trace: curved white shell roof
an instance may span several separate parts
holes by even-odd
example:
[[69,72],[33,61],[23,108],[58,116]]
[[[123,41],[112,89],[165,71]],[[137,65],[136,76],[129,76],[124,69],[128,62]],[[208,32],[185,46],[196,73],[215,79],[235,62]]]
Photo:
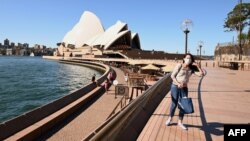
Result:
[[135,42],[140,49],[140,44],[139,37],[137,33],[135,33],[131,35],[131,31],[128,28],[127,24],[120,21],[116,21],[118,22],[112,26],[105,31],[98,17],[94,14],[88,11],[87,11],[85,12],[84,12],[79,21],[73,28],[73,29],[66,34],[63,40],[66,44],[74,44],[76,48],[81,47],[84,45],[94,46],[98,45],[103,47],[104,49],[108,49],[112,44],[120,38],[125,36],[126,39],[128,39],[127,43],[131,44],[131,41],[135,41]]
[[125,23],[120,22],[122,21],[118,21],[117,23],[109,28],[103,33],[96,36],[92,38],[88,41],[85,43],[89,43],[87,44],[92,46],[97,45],[101,45],[105,47],[106,49],[106,46],[110,41],[116,39],[114,38],[118,38],[115,36],[118,36],[119,32],[121,32],[124,28],[126,31],[127,27],[127,24]]
[[124,36],[129,33],[129,38],[131,34],[129,30],[125,30],[127,31],[123,31],[114,36],[112,36],[114,37],[110,39],[112,40],[110,40],[105,44],[104,48],[105,50],[109,48],[113,43],[121,37]]
[[87,11],[83,13],[79,21],[73,28],[73,29],[66,34],[63,40],[66,44],[75,44],[76,47],[81,47],[83,44],[94,36],[95,36],[104,32],[104,31],[103,27],[98,17],[94,14],[88,11]]
[[135,44],[136,42],[137,47],[140,49],[141,49],[139,36],[138,33],[132,33],[131,38],[131,39]]

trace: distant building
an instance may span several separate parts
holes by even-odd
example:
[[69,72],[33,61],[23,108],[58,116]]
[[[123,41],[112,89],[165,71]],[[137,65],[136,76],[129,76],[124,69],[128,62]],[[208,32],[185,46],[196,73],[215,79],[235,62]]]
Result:
[[54,56],[76,57],[87,58],[112,58],[135,59],[153,59],[166,60],[183,59],[183,54],[169,54],[162,51],[154,51],[156,50],[148,51],[142,50],[140,42],[139,34],[133,32],[129,29],[128,24],[120,21],[117,21],[116,23],[105,30],[102,25],[100,19],[93,13],[88,11],[84,12],[79,21],[63,38],[62,43],[58,43],[58,48],[54,51]]
[[10,41],[7,39],[4,40],[4,45],[7,46],[9,46],[10,45]]
[[141,50],[140,41],[138,33],[134,33],[129,29],[127,24],[120,21],[118,21],[113,25],[106,30],[105,31],[99,18],[93,13],[87,11],[84,12],[79,21],[64,37],[63,41],[61,41],[65,43],[64,47],[61,43],[58,48],[58,52],[54,53],[57,55],[61,55],[70,56],[70,55],[77,56],[93,57],[97,56],[101,56],[107,53],[109,54],[112,53],[111,50],[125,50],[134,49]]
[[7,48],[6,51],[6,55],[10,56],[11,54],[12,56],[12,48]]
[[20,51],[20,55],[23,56],[29,55],[28,54],[27,49],[21,49]]
[[24,46],[22,47],[29,48],[29,44],[28,43],[24,43],[23,45]]
[[2,48],[2,43],[0,43],[0,48]]
[[14,55],[18,56],[21,55],[20,51],[21,49],[22,48],[18,46],[16,47],[15,48],[13,52],[12,51],[12,55],[13,53],[14,52]]
[[[239,60],[239,48],[238,44],[228,43],[224,43],[222,44],[218,44],[215,49],[214,59],[217,61],[235,61]],[[250,61],[250,46],[248,45],[244,45],[242,51],[243,51],[242,56],[242,60],[245,61]]]
[[19,47],[23,47],[23,44],[22,43],[18,43],[17,47],[18,46]]
[[34,49],[40,49],[40,45],[36,44],[34,45]]
[[46,49],[46,46],[44,45],[39,46],[42,48],[40,49]]
[[15,45],[15,43],[13,42],[11,42],[10,46],[12,49]]

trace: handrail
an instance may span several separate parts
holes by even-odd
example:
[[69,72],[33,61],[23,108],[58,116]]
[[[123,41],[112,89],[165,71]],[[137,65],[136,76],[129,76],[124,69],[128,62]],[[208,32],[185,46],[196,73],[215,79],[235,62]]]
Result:
[[168,92],[169,92],[172,80],[171,81],[170,74],[168,74],[144,92],[144,94],[139,96],[138,98],[133,101],[125,108],[115,117],[101,129],[96,133],[92,134],[92,137],[83,140],[104,140],[113,141],[120,140],[118,141],[132,140],[136,140],[143,128],[147,122],[151,115]]
[[[123,107],[124,108],[126,105],[126,96],[124,95],[118,103],[110,114],[107,118],[108,120],[113,114],[114,116],[115,112],[119,106],[120,105],[121,106],[120,109],[121,111]],[[124,99],[124,106],[122,103]],[[128,102],[128,104],[129,104],[129,103]],[[119,112],[119,111],[118,110],[118,112]]]

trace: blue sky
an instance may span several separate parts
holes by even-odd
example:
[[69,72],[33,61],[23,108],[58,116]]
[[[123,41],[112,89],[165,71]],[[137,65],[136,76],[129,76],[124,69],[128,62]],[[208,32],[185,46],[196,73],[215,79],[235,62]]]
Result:
[[[224,32],[223,24],[228,12],[232,10],[234,6],[238,3],[238,0],[180,0],[176,1],[158,0],[128,0],[124,1],[120,0],[0,0],[0,42],[3,43],[4,38],[8,38],[11,42],[29,43],[31,47],[35,44],[43,44],[49,47],[56,47],[56,43],[62,41],[64,36],[78,21],[84,11],[90,11],[96,14],[100,19],[105,29],[116,23],[117,20],[127,23],[131,32],[138,32],[140,37],[142,48],[146,50],[159,50],[174,53],[184,53],[185,37],[183,32],[181,29],[181,24],[184,19],[191,19],[193,22],[193,28],[189,35],[188,49],[192,54],[197,54],[197,47],[200,40],[204,42],[205,55],[213,55],[217,43],[229,42],[236,38],[236,32]],[[250,2],[250,0],[243,0],[243,2]]]

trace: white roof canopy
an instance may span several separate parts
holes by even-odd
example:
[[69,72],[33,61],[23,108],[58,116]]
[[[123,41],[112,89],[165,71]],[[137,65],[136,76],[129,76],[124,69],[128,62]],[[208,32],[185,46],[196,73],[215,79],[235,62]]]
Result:
[[76,48],[84,46],[82,45],[96,46],[100,46],[104,48],[104,49],[108,49],[117,41],[123,37],[126,41],[126,45],[132,46],[131,45],[131,43],[136,44],[136,47],[140,48],[140,43],[138,34],[136,33],[131,34],[131,32],[128,28],[127,24],[120,21],[117,21],[117,23],[113,25],[105,31],[98,17],[94,14],[88,11],[87,11],[85,12],[84,12],[79,21],[73,28],[73,29],[68,32],[65,36],[63,40],[66,44],[73,44],[77,47]]

